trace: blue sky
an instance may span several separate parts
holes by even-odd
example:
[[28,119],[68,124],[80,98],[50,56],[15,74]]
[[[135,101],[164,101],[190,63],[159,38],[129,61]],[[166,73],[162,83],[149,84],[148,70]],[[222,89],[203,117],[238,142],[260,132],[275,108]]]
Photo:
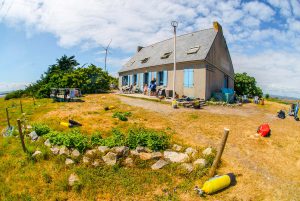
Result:
[[265,93],[289,96],[300,97],[300,65],[297,59],[300,54],[300,0],[275,0],[253,1],[230,0],[226,1],[214,0],[154,0],[150,1],[142,0],[63,0],[0,0],[0,91],[10,90],[20,88],[38,79],[48,66],[54,63],[56,59],[64,54],[70,56],[74,54],[80,64],[93,63],[103,67],[104,56],[102,46],[107,45],[112,38],[111,49],[108,62],[108,69],[111,74],[116,75],[121,66],[135,51],[137,45],[146,45],[172,37],[172,28],[169,21],[176,20],[180,23],[177,31],[181,34],[212,27],[212,22],[217,21],[222,25],[236,72],[245,72],[257,78],[258,85],[262,87]]

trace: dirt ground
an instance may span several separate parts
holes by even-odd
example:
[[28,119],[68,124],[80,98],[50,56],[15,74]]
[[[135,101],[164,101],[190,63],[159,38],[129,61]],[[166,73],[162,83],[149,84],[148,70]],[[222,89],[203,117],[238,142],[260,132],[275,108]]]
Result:
[[[232,172],[237,175],[237,184],[213,197],[208,197],[209,200],[295,200],[300,200],[300,122],[296,122],[290,116],[283,120],[276,118],[276,112],[280,109],[287,109],[288,106],[271,102],[267,102],[265,106],[260,106],[252,104],[246,104],[240,107],[230,108],[222,106],[207,106],[200,110],[186,109],[182,108],[175,110],[168,105],[144,100],[135,99],[119,96],[119,99],[124,103],[154,113],[152,122],[152,127],[160,127],[162,123],[174,129],[175,133],[175,137],[183,142],[195,145],[200,144],[206,144],[216,147],[219,142],[225,127],[230,129],[230,135],[224,152],[222,165],[218,172],[220,174]],[[257,127],[263,123],[269,123],[272,130],[271,136],[267,138],[255,137]],[[155,118],[160,118],[158,122]]]

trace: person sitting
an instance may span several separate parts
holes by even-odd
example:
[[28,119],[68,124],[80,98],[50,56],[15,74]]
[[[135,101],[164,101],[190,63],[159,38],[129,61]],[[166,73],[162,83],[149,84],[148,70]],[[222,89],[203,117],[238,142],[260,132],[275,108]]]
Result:
[[148,85],[146,84],[144,84],[143,93],[145,95],[147,95],[148,89]]

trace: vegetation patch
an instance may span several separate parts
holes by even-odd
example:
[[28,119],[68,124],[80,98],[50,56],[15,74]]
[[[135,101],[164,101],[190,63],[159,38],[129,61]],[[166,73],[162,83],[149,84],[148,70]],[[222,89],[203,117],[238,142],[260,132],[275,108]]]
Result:
[[113,118],[117,118],[122,121],[126,121],[129,119],[127,117],[131,116],[131,112],[115,112],[112,116]]

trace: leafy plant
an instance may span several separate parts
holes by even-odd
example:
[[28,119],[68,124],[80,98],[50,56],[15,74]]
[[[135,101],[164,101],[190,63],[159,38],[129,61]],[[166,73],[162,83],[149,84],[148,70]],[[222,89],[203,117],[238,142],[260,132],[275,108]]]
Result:
[[102,145],[103,141],[101,134],[97,132],[98,133],[94,133],[91,137],[91,145],[93,146],[98,145]]
[[34,124],[33,126],[33,130],[35,130],[35,131],[39,137],[40,136],[41,136],[46,134],[50,132],[51,129],[46,125],[44,124]]
[[121,146],[126,145],[126,139],[124,135],[125,134],[122,134],[118,129],[114,129],[112,130],[112,134],[111,136],[106,138],[102,140],[102,144],[100,145],[111,147],[117,146]]
[[248,75],[244,72],[245,73],[236,73],[235,76],[235,84],[234,88],[237,94],[237,95],[241,95],[256,96],[262,97],[263,94],[262,89],[255,85],[257,84],[255,78]]
[[115,118],[117,118],[122,121],[126,121],[129,119],[127,117],[131,116],[131,112],[115,112],[112,117]]

